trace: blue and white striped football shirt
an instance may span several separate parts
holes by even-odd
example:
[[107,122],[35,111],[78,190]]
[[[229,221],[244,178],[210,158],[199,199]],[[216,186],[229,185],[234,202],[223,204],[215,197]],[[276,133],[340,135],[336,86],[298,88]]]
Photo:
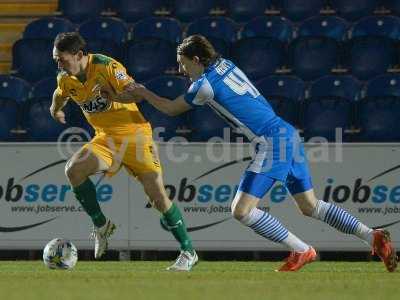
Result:
[[270,105],[254,86],[243,72],[229,60],[221,58],[217,60],[214,64],[207,68],[200,78],[193,82],[184,96],[185,99],[191,106],[207,104],[234,128],[239,130],[251,140],[257,137],[265,135],[270,128],[278,124],[281,120],[275,113]]

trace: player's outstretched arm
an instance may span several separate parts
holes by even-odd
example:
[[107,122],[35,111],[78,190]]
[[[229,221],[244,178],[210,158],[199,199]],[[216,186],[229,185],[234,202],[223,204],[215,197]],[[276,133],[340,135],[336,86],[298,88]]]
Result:
[[143,85],[133,82],[125,86],[123,92],[117,93],[108,87],[98,85],[93,89],[99,89],[102,96],[110,99],[115,102],[126,103],[137,103],[143,100],[143,99],[147,101],[156,108],[162,112],[168,115],[173,116],[177,115],[191,109],[191,106],[184,100],[183,95],[179,97],[174,100],[167,99],[159,96],[147,89]]
[[62,109],[66,104],[68,102],[68,98],[62,97],[56,89],[53,94],[52,103],[50,107],[50,113],[53,118],[57,121],[64,124],[66,123],[65,119],[65,115]]
[[97,93],[98,93],[103,97],[115,102],[122,103],[137,103],[141,101],[142,99],[137,98],[132,91],[138,86],[135,82],[132,82],[127,85],[124,88],[122,92],[118,93],[109,85],[105,84],[101,85],[102,84],[96,84],[92,90],[92,92]]
[[142,98],[148,102],[160,111],[170,116],[175,116],[187,111],[192,108],[185,100],[183,94],[174,100],[166,99],[168,98],[161,97],[141,85],[138,85],[133,92],[136,97]]

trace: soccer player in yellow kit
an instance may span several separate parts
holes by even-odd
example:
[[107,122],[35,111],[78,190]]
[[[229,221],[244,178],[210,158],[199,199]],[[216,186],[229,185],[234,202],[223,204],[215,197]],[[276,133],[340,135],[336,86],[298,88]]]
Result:
[[[97,201],[95,187],[89,176],[101,171],[112,177],[122,166],[143,185],[144,190],[154,207],[162,213],[163,224],[167,226],[181,246],[181,252],[176,262],[167,269],[189,271],[196,263],[198,258],[187,232],[183,218],[177,206],[167,197],[163,183],[161,167],[156,149],[153,144],[151,127],[141,114],[136,105],[133,101],[129,91],[135,85],[134,80],[128,75],[124,66],[112,58],[99,54],[88,54],[85,49],[86,44],[83,38],[76,32],[59,33],[54,42],[53,57],[57,64],[60,71],[57,78],[57,88],[54,93],[50,112],[53,118],[61,123],[65,123],[65,115],[62,109],[70,99],[77,103],[81,108],[86,118],[95,130],[95,137],[74,154],[66,164],[65,173],[71,185],[76,198],[91,218],[94,224],[95,252],[95,259],[101,258],[107,248],[107,240],[114,231],[116,226],[104,216]],[[109,94],[118,94],[118,97],[110,98]]]

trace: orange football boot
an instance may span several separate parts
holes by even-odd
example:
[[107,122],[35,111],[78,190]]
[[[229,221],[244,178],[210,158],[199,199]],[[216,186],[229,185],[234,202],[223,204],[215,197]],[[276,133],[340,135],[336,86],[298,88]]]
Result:
[[390,235],[389,231],[385,230],[377,229],[379,230],[374,230],[373,235],[372,255],[377,254],[381,259],[385,266],[388,271],[391,272],[395,271],[397,266],[398,258],[396,254],[396,250],[394,248],[392,244]]
[[296,271],[302,268],[305,264],[310,263],[316,260],[317,256],[315,249],[311,247],[305,252],[291,252],[290,256],[284,260],[287,262],[280,268],[276,271],[282,272],[287,271]]

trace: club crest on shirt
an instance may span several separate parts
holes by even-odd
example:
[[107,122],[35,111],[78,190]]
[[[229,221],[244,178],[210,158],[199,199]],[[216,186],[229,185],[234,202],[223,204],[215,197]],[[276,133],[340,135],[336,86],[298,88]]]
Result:
[[127,76],[125,72],[123,71],[116,71],[115,76],[117,80],[123,80],[127,79]]

